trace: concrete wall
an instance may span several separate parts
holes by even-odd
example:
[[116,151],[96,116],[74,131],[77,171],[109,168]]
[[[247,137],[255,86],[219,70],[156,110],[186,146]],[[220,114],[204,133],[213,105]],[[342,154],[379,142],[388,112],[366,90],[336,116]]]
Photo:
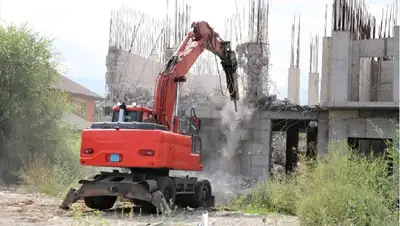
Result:
[[[289,119],[306,122],[315,120],[318,122],[317,143],[317,152],[320,157],[327,153],[329,141],[347,141],[348,138],[359,138],[363,139],[374,138],[393,138],[395,128],[399,123],[399,112],[395,110],[388,111],[383,109],[367,110],[336,109],[324,110],[303,112],[283,111],[262,111],[254,113],[252,117],[252,121],[247,125],[246,130],[247,135],[238,148],[242,150],[241,154],[235,159],[231,159],[229,164],[237,166],[238,170],[241,175],[263,178],[268,178],[271,171],[271,145],[273,125],[273,120],[284,120]],[[203,122],[201,136],[203,140],[204,161],[207,163],[205,167],[218,168],[218,164],[222,164],[220,160],[222,155],[219,152],[225,143],[224,136],[221,136],[221,128],[220,112],[211,106],[206,104],[197,108],[197,116],[201,117]],[[240,134],[241,131],[234,131]]]
[[[323,39],[322,67],[321,86],[321,106],[336,107],[387,107],[392,108],[398,106],[399,100],[399,26],[395,27],[395,34],[393,38],[361,40],[351,40],[349,31],[336,31],[332,32],[332,37],[327,37]],[[376,57],[380,57],[379,62],[376,62]],[[395,58],[391,61],[388,57]],[[375,60],[371,59],[375,56]]]
[[243,161],[243,172],[248,174],[246,176],[254,176],[263,178],[267,179],[269,175],[271,170],[270,165],[271,153],[272,131],[272,124],[270,118],[264,114],[258,111],[255,115],[253,122],[253,131],[249,140],[245,144],[247,150],[251,150],[251,152],[246,152],[247,155],[245,161]]
[[320,100],[320,106],[325,106],[328,104],[329,98],[329,93],[331,73],[332,59],[331,61],[332,55],[332,41],[331,37],[324,37],[323,40],[323,44],[322,59],[321,78]]
[[162,67],[162,63],[146,59],[146,58],[120,50],[114,50],[109,52],[106,58],[106,64],[107,68],[106,77],[106,84],[108,84],[110,92],[118,92],[122,87],[133,87],[137,86],[145,88],[151,90],[151,92],[154,92],[155,82],[159,72]]
[[372,70],[371,71],[372,64],[371,60],[368,58],[362,58],[360,59],[359,82],[359,87],[360,85],[359,92],[359,97],[360,101],[364,102],[368,102],[371,101],[371,92],[373,84],[372,83],[373,77],[377,77],[375,76],[371,76]]
[[348,137],[359,138],[385,138],[383,139],[393,138],[393,133],[396,127],[399,123],[399,115],[398,111],[386,112],[382,112],[376,115],[366,114],[367,113],[375,113],[372,111],[348,110],[329,110],[329,141],[334,141],[347,140]]
[[400,48],[400,26],[396,26],[394,29],[394,43],[395,43],[393,47],[397,52],[395,52],[394,57],[394,62],[396,62],[394,69],[394,73],[395,72],[393,76],[393,100],[398,106],[399,102],[399,85],[400,63],[400,52],[399,54]]
[[340,103],[344,103],[348,101],[349,73],[350,60],[349,62],[350,54],[350,32],[346,31],[337,31],[332,33],[332,58],[331,66],[332,64],[330,80],[328,87],[329,91],[328,101],[329,105],[336,105]]
[[[125,51],[117,50],[111,50],[106,57],[106,64],[107,68],[106,77],[106,82],[109,92],[114,96],[118,94],[123,97],[125,89],[132,89],[136,87],[141,87],[147,89],[153,94],[157,77],[165,62],[159,62],[136,55]],[[199,90],[207,93],[211,93],[215,87],[220,87],[219,76],[218,74],[209,73],[205,70],[199,71],[199,75],[188,73],[187,80],[182,87],[182,93],[186,93],[190,91]],[[224,81],[225,76],[223,71],[220,71],[221,79]],[[225,89],[226,85],[224,84],[221,86]]]

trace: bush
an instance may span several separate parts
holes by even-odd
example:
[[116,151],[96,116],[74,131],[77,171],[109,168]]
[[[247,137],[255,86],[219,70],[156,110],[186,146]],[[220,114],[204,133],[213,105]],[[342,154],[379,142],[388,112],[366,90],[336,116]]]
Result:
[[59,75],[56,69],[58,67],[57,54],[52,52],[52,42],[24,26],[18,27],[13,25],[5,27],[0,26],[0,165],[0,180],[4,183],[15,183],[21,180],[25,184],[34,186],[45,193],[56,194],[73,180],[71,175],[79,175],[79,160],[77,156],[79,152],[76,142],[78,140],[73,130],[64,124],[64,115],[73,109],[67,101],[65,93],[51,88],[58,79]]
[[38,153],[33,155],[30,161],[25,163],[23,168],[21,169],[20,174],[24,187],[29,191],[34,191],[57,197],[61,197],[67,193],[70,187],[74,187],[77,183],[84,175],[85,170],[79,165],[79,146],[78,139],[71,140],[69,149],[65,152],[57,149],[53,157],[46,156],[46,153]]
[[250,194],[248,194],[241,196],[236,200],[231,203],[232,207],[236,209],[241,209],[247,212],[254,213],[265,213],[274,212],[293,215],[295,214],[295,207],[293,204],[298,197],[298,195],[295,191],[296,188],[294,184],[292,179],[289,177],[280,176],[280,177],[272,179],[266,182],[259,183]]
[[[271,211],[296,215],[304,225],[398,225],[399,215],[395,208],[396,201],[398,197],[399,181],[398,171],[388,177],[388,163],[386,156],[367,156],[359,155],[348,149],[346,144],[331,144],[329,153],[317,162],[301,161],[297,170],[292,176],[281,176],[258,185],[252,193],[241,197],[231,205],[235,208],[253,212],[266,212]],[[398,149],[392,149],[394,155],[398,154]],[[398,167],[398,158],[394,158],[396,163]]]

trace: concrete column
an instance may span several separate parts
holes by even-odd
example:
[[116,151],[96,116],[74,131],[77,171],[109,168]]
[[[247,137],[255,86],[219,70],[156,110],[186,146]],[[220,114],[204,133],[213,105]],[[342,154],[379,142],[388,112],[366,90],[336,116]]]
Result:
[[329,37],[324,37],[323,40],[322,62],[321,75],[321,79],[320,100],[320,106],[323,106],[327,104],[329,99],[328,100],[329,94],[329,83],[331,75],[331,61],[332,47],[331,38]]
[[[237,50],[239,66],[243,68],[246,75],[247,81],[247,97],[251,103],[262,97],[264,88],[266,76],[268,75],[268,67],[269,61],[268,56],[265,51],[264,51],[267,47],[265,43],[250,42],[246,42],[237,46]],[[247,63],[243,65],[242,61]],[[243,61],[245,57],[247,61]]]
[[319,73],[309,73],[308,90],[308,105],[318,105],[319,93]]
[[292,67],[288,69],[288,100],[293,104],[299,104],[300,88],[300,69],[298,68],[292,68]]
[[335,103],[343,104],[348,101],[349,82],[350,50],[350,31],[336,31],[332,33],[332,73],[330,82],[329,95],[330,100],[329,103],[331,105],[335,105]]
[[395,60],[395,71],[393,79],[393,101],[397,103],[399,103],[399,74],[400,66],[399,68],[400,60],[400,55],[399,51],[400,45],[399,47],[400,37],[400,26],[396,26],[394,29],[394,37],[396,41],[395,42],[397,46],[395,48],[397,51],[394,58]]
[[298,150],[299,134],[298,129],[293,127],[294,128],[290,128],[287,130],[286,145],[286,173],[288,173],[292,172],[296,165],[298,161]]
[[317,153],[317,128],[309,128],[308,126],[307,131],[307,149],[306,156],[309,158],[315,158]]
[[360,67],[359,80],[359,89],[358,87],[359,95],[359,101],[367,102],[371,101],[371,77],[372,79],[371,72],[371,60],[367,58],[361,58],[359,63]]
[[371,82],[370,97],[370,101],[378,101],[379,91],[379,86],[380,80],[378,75],[379,73],[379,63],[376,61],[372,61],[371,64]]
[[360,87],[361,89],[360,78],[360,53],[361,51],[360,46],[361,42],[359,41],[351,41],[351,50],[350,48],[351,56],[351,63],[349,75],[349,101],[359,101]]
[[265,138],[263,144],[268,148],[265,148],[264,152],[267,157],[267,166],[265,169],[265,174],[264,178],[267,179],[268,179],[271,173],[271,169],[272,165],[271,166],[272,152],[272,122],[270,119],[266,119],[268,120],[265,120],[265,127],[262,129],[265,129],[263,135],[264,133]]
[[324,118],[318,120],[317,140],[317,152],[319,157],[321,157],[328,152],[328,135],[329,127],[328,117]]
[[[259,178],[265,179],[269,179],[271,164],[270,166],[271,152],[272,130],[272,125],[270,119],[261,119],[258,128],[253,133],[253,139],[251,142],[251,148],[252,152],[251,161],[251,172],[252,170],[251,176],[255,176]],[[245,168],[247,167],[242,167]]]

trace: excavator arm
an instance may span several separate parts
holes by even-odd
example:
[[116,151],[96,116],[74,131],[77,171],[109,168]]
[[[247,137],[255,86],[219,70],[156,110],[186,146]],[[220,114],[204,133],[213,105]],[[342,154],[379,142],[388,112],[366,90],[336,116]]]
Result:
[[234,102],[236,111],[236,102],[239,98],[238,87],[237,79],[238,81],[236,53],[231,49],[230,42],[222,40],[217,32],[212,29],[206,21],[194,22],[191,27],[192,29],[187,35],[175,53],[164,66],[158,75],[156,84],[154,104],[153,108],[155,117],[160,124],[164,125],[170,130],[177,132],[179,124],[179,120],[177,117],[179,101],[179,96],[180,84],[186,81],[186,75],[192,66],[205,49],[211,52],[220,58],[223,69],[226,75],[227,88],[229,92],[230,98]]

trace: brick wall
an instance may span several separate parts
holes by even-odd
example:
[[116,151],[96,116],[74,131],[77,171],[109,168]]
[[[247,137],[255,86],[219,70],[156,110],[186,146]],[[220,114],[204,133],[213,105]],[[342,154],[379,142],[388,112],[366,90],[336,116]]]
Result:
[[78,115],[81,117],[90,122],[94,122],[95,109],[95,105],[96,101],[90,98],[78,95],[72,95],[74,94],[70,95],[70,100],[72,104],[79,105],[79,106],[84,108],[85,109],[82,115]]

